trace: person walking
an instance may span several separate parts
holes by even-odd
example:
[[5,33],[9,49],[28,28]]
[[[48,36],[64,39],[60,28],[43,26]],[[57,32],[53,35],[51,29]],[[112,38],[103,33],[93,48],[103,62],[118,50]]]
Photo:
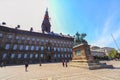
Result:
[[64,68],[64,60],[62,60],[62,64]]
[[25,70],[27,73],[28,64],[27,60],[26,62],[25,60]]
[[65,60],[65,64],[66,68],[68,65],[67,64],[67,60]]

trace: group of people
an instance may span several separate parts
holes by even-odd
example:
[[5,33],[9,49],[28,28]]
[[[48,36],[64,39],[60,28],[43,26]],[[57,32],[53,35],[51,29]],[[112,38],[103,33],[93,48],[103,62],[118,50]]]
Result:
[[[67,60],[63,60],[62,63],[63,67],[67,67],[68,65],[67,64]],[[27,73],[28,69],[27,71],[28,65],[29,67],[28,61],[25,61],[25,70]],[[1,62],[1,67],[5,66],[5,63],[3,62]],[[41,67],[41,63],[40,61],[40,65]]]
[[67,60],[62,60],[62,63],[63,67],[67,67],[68,65],[67,64]]

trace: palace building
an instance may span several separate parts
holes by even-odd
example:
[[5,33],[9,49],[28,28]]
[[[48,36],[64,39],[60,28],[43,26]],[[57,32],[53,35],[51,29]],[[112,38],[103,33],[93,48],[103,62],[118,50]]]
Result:
[[14,28],[10,28],[4,25],[0,25],[0,62],[4,62],[8,64],[23,64],[26,60],[30,62],[28,63],[39,63],[40,61],[45,62],[58,62],[63,60],[64,59],[71,60],[72,56],[72,52],[73,42],[74,38],[72,36],[68,35],[63,35],[62,33],[58,34],[58,33],[51,32],[51,25],[49,21],[48,9],[45,13],[44,19],[41,26],[42,30],[42,32],[34,32],[32,27],[30,31],[28,31],[19,29],[20,25],[17,26],[19,27]]

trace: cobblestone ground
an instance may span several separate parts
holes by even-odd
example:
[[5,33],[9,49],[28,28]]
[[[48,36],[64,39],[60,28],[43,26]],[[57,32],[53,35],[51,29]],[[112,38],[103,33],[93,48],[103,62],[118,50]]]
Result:
[[107,64],[113,64],[113,66],[117,68],[113,69],[104,69],[90,70],[81,68],[71,67],[68,66],[66,69],[66,67],[62,67],[62,64],[60,63],[56,63],[42,64],[42,66],[39,66],[39,64],[29,65],[28,70],[28,72],[25,72],[25,70],[24,65],[16,66],[9,66],[1,68],[0,69],[0,80],[120,80],[120,61],[107,61]]

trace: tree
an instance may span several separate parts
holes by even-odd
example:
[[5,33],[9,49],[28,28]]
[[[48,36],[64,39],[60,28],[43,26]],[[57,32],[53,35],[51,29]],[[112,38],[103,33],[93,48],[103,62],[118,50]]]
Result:
[[108,57],[114,59],[116,56],[118,52],[114,49],[113,49],[109,52],[108,53]]

